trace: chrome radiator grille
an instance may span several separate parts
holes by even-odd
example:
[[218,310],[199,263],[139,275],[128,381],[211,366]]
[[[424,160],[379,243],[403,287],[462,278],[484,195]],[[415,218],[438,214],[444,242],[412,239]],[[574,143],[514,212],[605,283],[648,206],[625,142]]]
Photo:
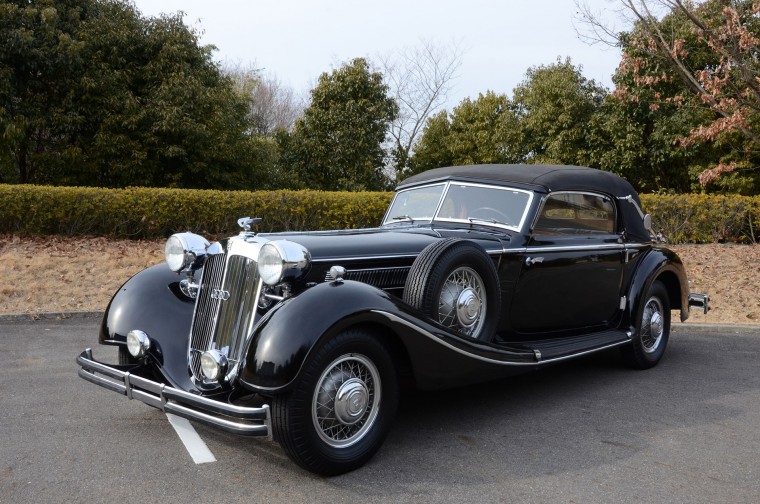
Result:
[[240,359],[244,341],[252,326],[253,319],[256,314],[259,289],[259,280],[255,261],[244,256],[236,255],[215,254],[207,257],[201,281],[191,330],[190,351],[190,364],[192,372],[196,379],[201,380],[200,357],[203,352],[210,349],[216,349],[226,354],[232,370]]

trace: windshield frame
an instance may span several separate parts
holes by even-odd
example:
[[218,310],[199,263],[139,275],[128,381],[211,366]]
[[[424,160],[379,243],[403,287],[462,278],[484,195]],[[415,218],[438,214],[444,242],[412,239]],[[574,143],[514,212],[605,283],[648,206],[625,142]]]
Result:
[[[383,218],[382,226],[407,222],[409,220],[394,220],[390,214],[394,204],[399,195],[408,191],[445,184],[435,208],[432,219],[415,219],[414,216],[410,216],[414,223],[421,222],[427,223],[437,222],[441,222],[465,224],[469,227],[475,224],[518,232],[522,231],[533,203],[535,193],[530,190],[509,186],[496,185],[453,180],[449,180],[444,182],[438,182],[427,184],[423,184],[403,189],[396,192]],[[528,195],[528,199],[523,210],[519,223],[516,226],[483,220],[477,219],[469,220],[471,219],[440,218],[439,215],[444,202],[452,185],[484,188],[489,189],[523,193]]]

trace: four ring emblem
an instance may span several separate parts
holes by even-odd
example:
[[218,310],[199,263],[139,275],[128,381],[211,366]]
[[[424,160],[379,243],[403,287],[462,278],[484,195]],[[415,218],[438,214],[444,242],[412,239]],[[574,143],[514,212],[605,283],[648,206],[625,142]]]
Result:
[[230,297],[230,292],[222,289],[214,288],[211,293],[211,298],[217,300],[225,301],[229,299]]

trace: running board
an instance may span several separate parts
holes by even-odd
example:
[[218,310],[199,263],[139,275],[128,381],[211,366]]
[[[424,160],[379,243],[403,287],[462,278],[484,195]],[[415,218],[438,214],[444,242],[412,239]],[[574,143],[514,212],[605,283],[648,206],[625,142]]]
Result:
[[529,341],[513,342],[508,343],[510,347],[531,350],[535,355],[538,363],[567,359],[624,344],[630,342],[631,334],[626,331],[606,331],[580,336]]

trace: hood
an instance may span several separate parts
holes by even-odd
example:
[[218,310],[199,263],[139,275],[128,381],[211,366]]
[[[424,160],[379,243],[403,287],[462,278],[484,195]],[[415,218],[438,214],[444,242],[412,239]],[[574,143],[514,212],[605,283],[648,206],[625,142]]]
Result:
[[305,232],[270,233],[257,235],[272,240],[283,239],[295,242],[307,248],[314,263],[339,260],[352,262],[368,259],[416,257],[424,248],[438,239],[455,236],[474,241],[487,250],[501,250],[504,242],[509,240],[507,235],[498,236],[490,233],[473,229],[468,231],[440,228],[411,226],[409,227],[394,227],[353,230]]

